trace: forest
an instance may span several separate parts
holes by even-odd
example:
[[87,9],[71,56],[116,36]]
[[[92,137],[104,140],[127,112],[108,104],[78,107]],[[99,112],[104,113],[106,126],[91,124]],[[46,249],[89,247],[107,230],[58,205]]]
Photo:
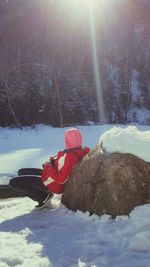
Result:
[[100,123],[138,123],[150,125],[150,5],[150,0],[99,0],[95,9],[93,7],[92,14],[86,4],[84,8],[79,5],[80,1],[72,0],[0,0],[0,126],[7,126],[18,127],[34,125],[42,123],[58,127],[77,124]]

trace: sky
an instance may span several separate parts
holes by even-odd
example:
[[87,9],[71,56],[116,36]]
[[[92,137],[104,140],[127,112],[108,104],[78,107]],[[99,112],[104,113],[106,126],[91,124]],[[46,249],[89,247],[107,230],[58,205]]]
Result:
[[[28,266],[37,267],[138,267],[149,267],[150,257],[150,204],[137,207],[131,212],[129,216],[119,216],[113,219],[107,214],[100,217],[96,215],[89,216],[88,212],[84,213],[78,210],[75,212],[68,210],[60,201],[61,196],[57,195],[53,198],[51,208],[40,211],[35,209],[36,202],[26,198],[13,198],[0,200],[0,267],[17,266],[24,267]],[[55,154],[59,149],[63,149],[63,139],[64,131],[69,128],[61,129],[40,125],[33,129],[24,127],[23,131],[14,129],[0,128],[0,183],[8,183],[7,174],[16,174],[18,169],[22,167],[39,167],[51,154]],[[103,141],[104,148],[109,152],[120,149],[122,153],[127,152],[124,149],[130,148],[130,152],[149,161],[149,156],[147,159],[147,150],[150,144],[150,127],[146,126],[141,126],[103,125],[96,126],[77,126],[82,131],[84,138],[84,145],[92,147]],[[131,144],[128,140],[132,140]]]

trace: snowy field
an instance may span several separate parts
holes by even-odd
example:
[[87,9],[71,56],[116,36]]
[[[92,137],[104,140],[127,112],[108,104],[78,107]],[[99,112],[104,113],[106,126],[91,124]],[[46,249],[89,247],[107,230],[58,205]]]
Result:
[[[76,212],[71,212],[60,203],[60,196],[55,196],[52,209],[38,211],[34,209],[35,202],[27,198],[16,198],[0,200],[0,267],[9,267],[7,266],[22,267],[94,267],[150,267],[150,204],[138,207],[133,210],[129,216],[118,216],[114,221],[108,214],[101,217],[94,215],[90,217],[88,213]],[[41,167],[41,164],[60,149],[63,149],[63,136],[66,128],[62,129],[48,127],[40,125],[34,129],[26,128],[22,131],[13,129],[4,128],[0,128],[0,177],[0,184],[9,182],[4,178],[5,174],[16,174],[18,169],[22,167]],[[100,142],[103,142],[103,147],[109,152],[113,151],[130,152],[150,162],[150,127],[142,126],[136,126],[137,128],[121,126],[112,129],[113,125],[106,125],[104,126],[93,126],[77,127],[82,131],[84,138],[84,145],[92,147]],[[112,130],[104,134],[103,133],[110,129]]]

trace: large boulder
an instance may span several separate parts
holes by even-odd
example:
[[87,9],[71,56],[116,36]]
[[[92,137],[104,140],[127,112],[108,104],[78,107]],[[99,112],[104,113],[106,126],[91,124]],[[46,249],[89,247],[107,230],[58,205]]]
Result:
[[65,206],[74,211],[79,210],[84,211],[82,212],[88,211],[92,214],[102,215],[103,214],[109,214],[113,216],[129,214],[134,207],[140,205],[150,202],[150,163],[144,161],[131,154],[111,153],[113,154],[102,153],[100,146],[97,146],[77,164],[70,178],[66,184],[62,197],[62,202]]

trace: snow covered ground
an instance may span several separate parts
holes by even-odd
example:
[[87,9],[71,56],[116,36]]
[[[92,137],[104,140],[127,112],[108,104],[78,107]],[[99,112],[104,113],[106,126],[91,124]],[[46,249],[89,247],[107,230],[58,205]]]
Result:
[[[60,203],[60,196],[54,196],[52,209],[40,211],[34,209],[35,203],[31,200],[27,198],[16,198],[0,200],[0,267],[17,266],[25,267],[29,266],[34,267],[135,267],[150,267],[150,204],[138,207],[133,210],[129,216],[118,216],[114,221],[108,214],[101,217],[94,215],[90,217],[88,213],[76,212],[71,212]],[[13,129],[0,128],[0,174],[16,174],[17,170],[22,167],[40,167],[43,162],[48,159],[50,154],[55,154],[59,149],[63,149],[63,136],[65,129],[52,128],[41,125],[34,129],[26,128],[22,131]],[[147,149],[149,146],[150,127],[136,126],[140,132],[133,128],[129,128],[123,127],[111,130],[107,136],[102,134],[113,127],[112,125],[107,125],[103,126],[90,126],[80,127],[84,137],[84,145],[92,147],[99,142],[100,135],[106,149],[113,150],[112,137],[115,131],[118,135],[118,140],[124,138],[125,147],[131,146],[128,142],[132,137],[133,144],[131,152],[135,151],[136,156],[139,150],[135,150],[138,145],[141,149],[140,157],[145,157]],[[0,183],[7,183],[6,178],[0,178]],[[123,146],[117,147],[118,150],[123,149]]]

